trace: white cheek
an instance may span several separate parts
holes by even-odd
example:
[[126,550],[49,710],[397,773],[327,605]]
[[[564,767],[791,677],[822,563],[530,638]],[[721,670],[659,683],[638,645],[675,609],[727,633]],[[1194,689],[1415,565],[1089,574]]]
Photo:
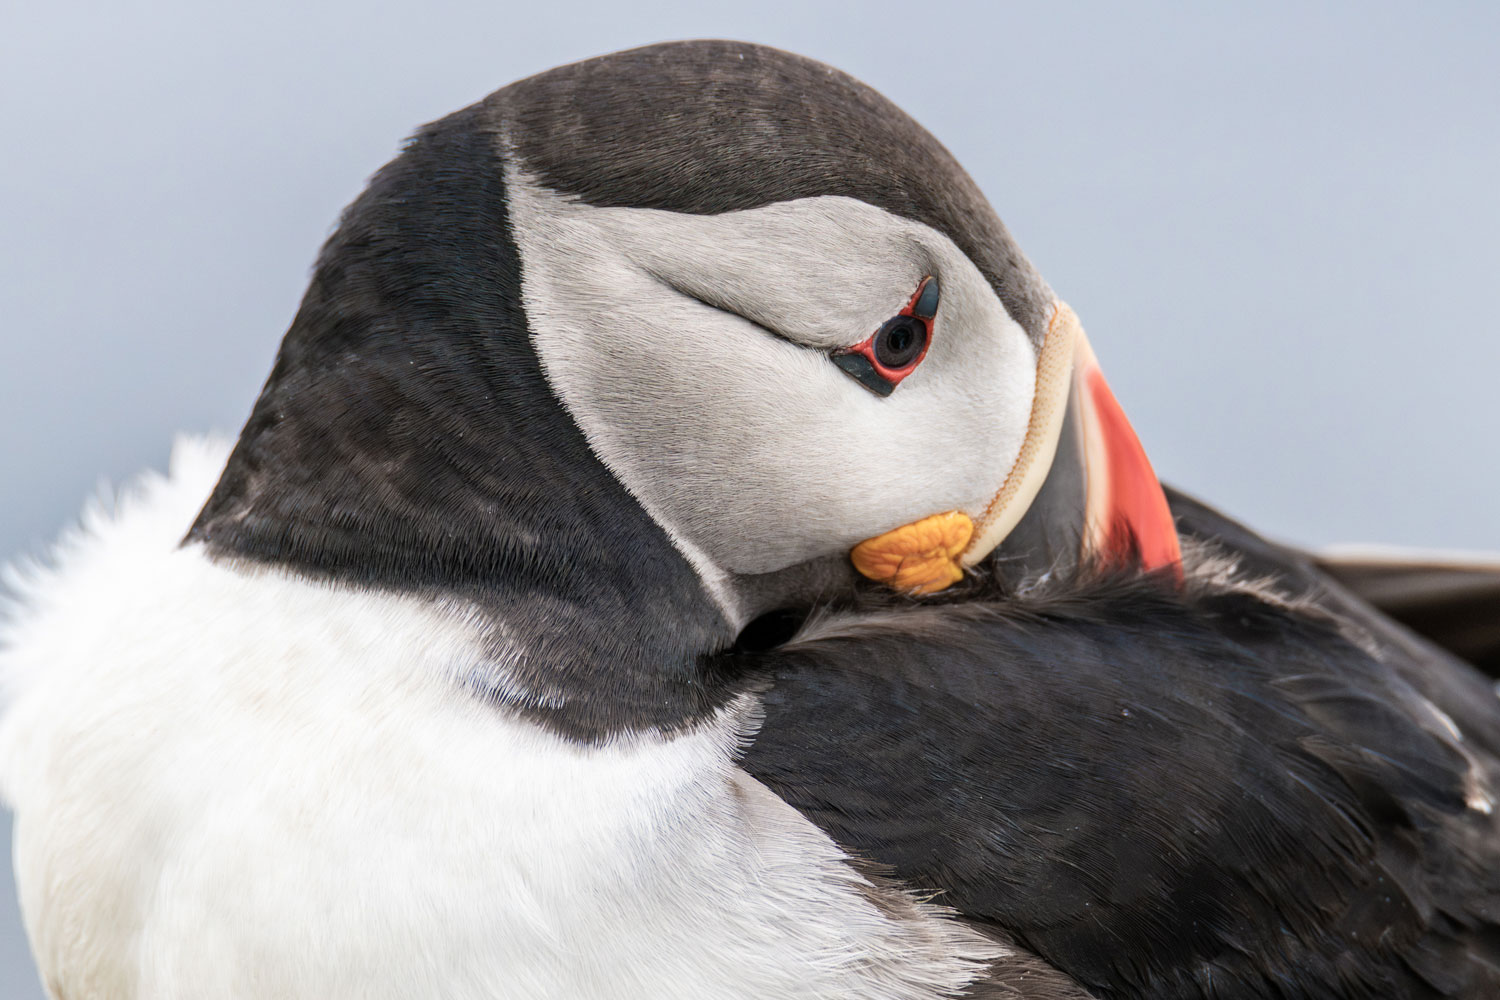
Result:
[[[933,344],[923,364],[889,397],[877,397],[836,368],[824,352],[789,343],[746,320],[682,296],[626,259],[609,233],[630,210],[611,209],[607,228],[592,224],[587,207],[526,205],[546,195],[512,196],[525,269],[523,295],[545,372],[601,459],[679,543],[725,571],[757,574],[847,549],[865,538],[931,514],[956,509],[978,516],[1003,483],[1024,439],[1034,383],[1034,354],[1023,330],[1008,317],[980,273],[948,240],[929,230],[927,252],[942,274],[943,296]],[[748,261],[740,245],[734,263],[773,288],[775,260]],[[661,213],[641,213],[641,229],[649,229]],[[921,267],[907,262],[913,289]],[[693,217],[673,217],[672,226],[690,225]],[[889,218],[904,230],[916,224]]]

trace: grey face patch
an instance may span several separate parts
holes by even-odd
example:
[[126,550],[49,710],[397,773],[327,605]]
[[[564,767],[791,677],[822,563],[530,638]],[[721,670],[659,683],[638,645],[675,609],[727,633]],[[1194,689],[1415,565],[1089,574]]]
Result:
[[739,42],[695,41],[650,46],[561,67],[504,88],[484,102],[498,129],[506,131],[526,169],[545,187],[596,206],[645,208],[708,215],[821,196],[852,197],[944,234],[979,268],[1007,310],[1038,344],[1044,335],[1053,294],[1022,253],[975,184],[942,145],[891,102],[853,78],[821,63],[774,49]]
[[[685,551],[727,574],[760,574],[847,551],[861,540],[937,512],[958,509],[977,517],[1003,482],[1024,440],[1034,390],[1035,354],[1024,331],[1005,311],[989,283],[952,241],[928,227],[847,197],[812,198],[712,216],[593,206],[556,194],[512,168],[507,177],[515,239],[522,252],[523,296],[532,334],[547,377],[601,459]],[[887,398],[876,397],[832,363],[829,350],[859,342],[902,307],[926,275],[938,275],[943,291],[930,348],[922,364]]]
[[[746,159],[741,125],[682,117],[684,93],[698,93],[691,66],[719,73],[717,53],[751,65],[800,67],[877,116],[889,113],[971,191],[947,154],[881,99],[831,70],[772,51],[706,42],[657,49],[647,63],[677,62],[670,87],[627,79],[640,52],[604,60],[622,92],[642,85],[655,95],[632,108],[692,127],[655,150],[604,101],[573,105],[561,90],[539,103],[525,96],[540,80],[566,81],[572,68],[516,86],[422,129],[351,207],[321,255],[306,297],[220,482],[189,535],[220,557],[279,565],[322,578],[483,604],[480,612],[526,650],[517,684],[477,687],[522,712],[583,740],[629,729],[678,726],[713,710],[734,692],[735,676],[703,676],[697,657],[728,645],[748,617],[849,584],[847,544],[871,522],[877,531],[994,489],[985,479],[1013,458],[1012,411],[1030,392],[1030,347],[994,289],[1025,318],[1028,283],[954,242],[963,217],[978,228],[964,242],[1004,235],[975,191],[976,216],[926,213],[928,176],[871,157],[890,145],[843,137],[817,104],[845,99],[810,84],[796,118],[808,141],[826,124],[852,160],[810,151],[800,161],[780,138]],[[885,404],[828,363],[827,346],[857,343],[902,304],[925,272],[971,274],[966,303],[946,276],[937,336],[956,315],[974,319],[952,328],[1000,330],[1000,339],[968,360],[938,349]],[[752,240],[743,215],[724,232],[665,227],[661,260],[632,227],[562,226],[563,213],[513,217],[504,175],[529,157],[566,173],[569,162],[611,190],[620,204],[661,204],[656,218],[720,221],[739,203],[760,209],[761,236]],[[756,128],[776,130],[766,91],[731,66]],[[781,202],[793,190],[773,179],[784,161],[810,197]],[[606,201],[573,188],[552,202],[582,209]],[[817,232],[821,251],[798,254],[797,227]],[[987,406],[992,417],[961,442],[963,423]],[[719,87],[718,114],[735,116],[738,97]],[[999,363],[1022,345],[1023,364]],[[744,264],[750,282],[725,280]],[[662,174],[659,155],[680,161]],[[524,268],[515,239],[528,240]]]

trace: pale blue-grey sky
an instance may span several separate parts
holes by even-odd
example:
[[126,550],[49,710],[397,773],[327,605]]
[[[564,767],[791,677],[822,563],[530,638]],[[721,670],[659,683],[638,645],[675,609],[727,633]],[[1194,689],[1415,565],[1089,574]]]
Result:
[[[0,558],[39,550],[99,482],[163,463],[176,429],[238,429],[265,375],[318,248],[344,205],[417,124],[443,115],[518,77],[593,54],[674,37],[737,37],[786,47],[837,65],[876,86],[930,128],[966,164],[1056,290],[1077,308],[1114,386],[1163,476],[1277,536],[1308,544],[1357,541],[1500,550],[1497,380],[1500,327],[1493,293],[1500,268],[1500,6],[1492,4],[1162,3],[706,3],[256,2],[57,2],[12,8],[0,41],[0,296]],[[39,998],[8,885],[0,884],[0,996]]]

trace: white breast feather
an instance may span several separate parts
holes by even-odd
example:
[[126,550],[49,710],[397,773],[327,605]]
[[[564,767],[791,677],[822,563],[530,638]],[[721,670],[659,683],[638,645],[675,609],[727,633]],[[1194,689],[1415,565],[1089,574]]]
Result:
[[877,895],[828,838],[733,764],[753,706],[746,702],[687,735],[581,748],[478,702],[453,681],[483,659],[479,627],[465,610],[217,564],[180,541],[223,466],[225,445],[185,440],[175,451],[170,478],[147,478],[109,513],[99,504],[57,549],[56,568],[18,570],[0,652],[0,788],[17,813],[15,864],[26,922],[47,985],[58,1000],[379,998],[918,998],[951,995],[1000,951],[931,906]]

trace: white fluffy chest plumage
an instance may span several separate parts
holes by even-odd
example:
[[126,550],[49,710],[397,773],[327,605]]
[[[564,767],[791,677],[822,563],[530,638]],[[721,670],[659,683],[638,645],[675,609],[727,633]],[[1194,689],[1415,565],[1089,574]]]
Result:
[[17,814],[16,863],[24,913],[45,980],[57,998],[243,998],[932,997],[963,986],[996,949],[929,907],[875,890],[827,837],[734,765],[748,704],[678,738],[644,738],[583,748],[481,704],[455,683],[483,654],[464,617],[396,596],[357,593],[268,572],[228,569],[177,543],[224,460],[221,447],[180,447],[171,480],[155,480],[62,547],[59,567],[26,578],[0,661],[8,699],[0,724],[0,779]]

